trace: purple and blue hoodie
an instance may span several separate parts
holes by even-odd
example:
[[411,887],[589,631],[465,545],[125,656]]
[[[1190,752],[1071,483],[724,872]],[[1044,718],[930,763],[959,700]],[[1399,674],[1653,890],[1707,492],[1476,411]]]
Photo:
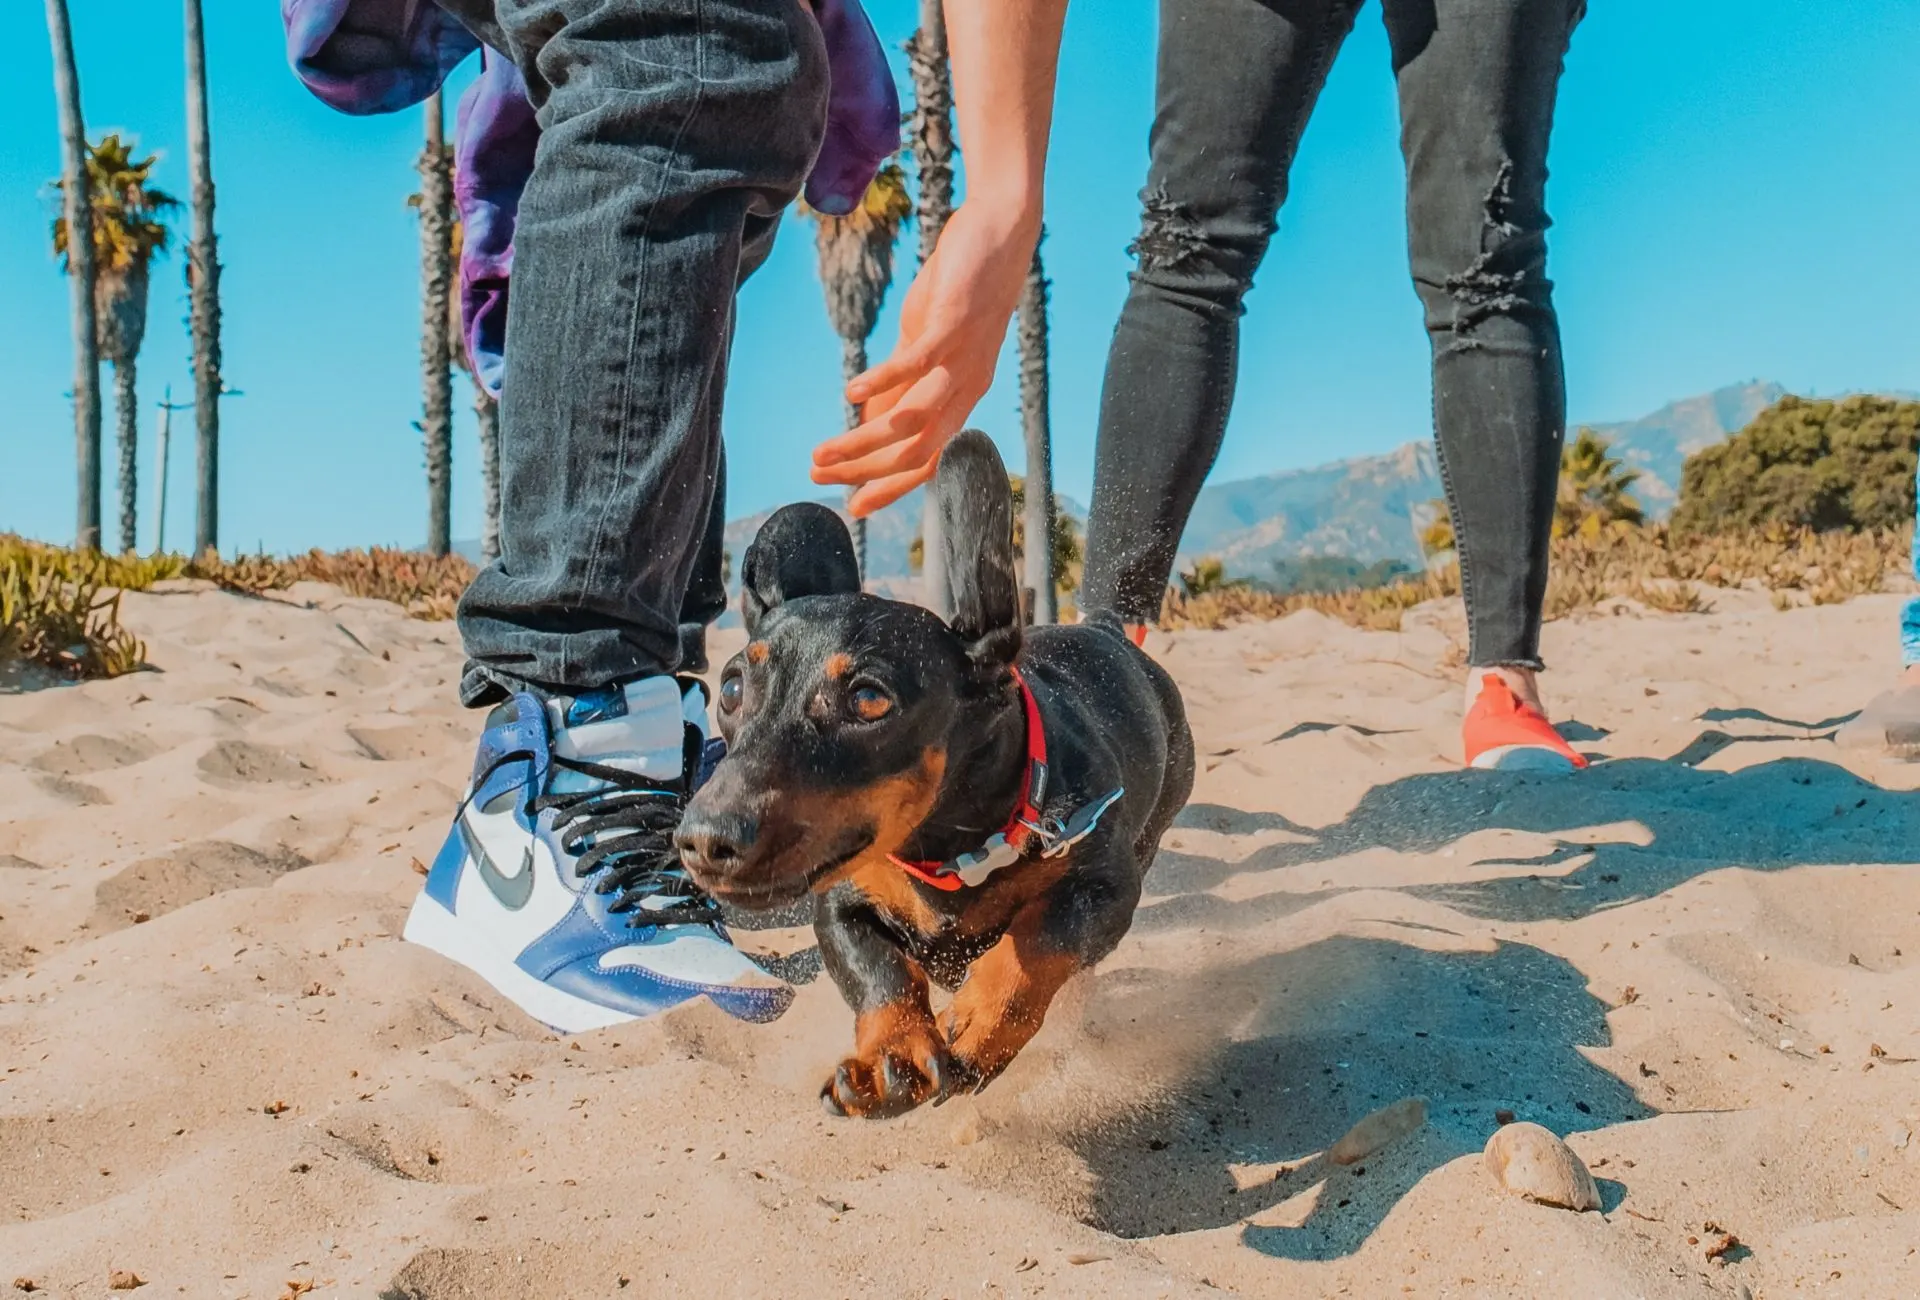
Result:
[[[467,57],[480,51],[483,71],[459,103],[455,127],[455,201],[464,230],[459,279],[464,339],[475,377],[497,398],[503,366],[507,295],[512,266],[515,213],[532,168],[540,130],[518,71],[507,58],[482,46],[464,26],[429,0],[281,0],[290,63],[307,88],[332,107],[356,115],[394,112],[426,100]],[[825,41],[831,78],[828,117],[822,149],[804,189],[807,203],[822,212],[837,216],[852,211],[885,160],[899,148],[900,105],[883,47],[857,0],[811,0]]]

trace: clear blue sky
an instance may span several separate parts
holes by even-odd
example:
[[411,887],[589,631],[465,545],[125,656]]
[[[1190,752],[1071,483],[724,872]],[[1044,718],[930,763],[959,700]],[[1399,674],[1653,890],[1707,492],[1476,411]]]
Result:
[[[1601,0],[1576,34],[1562,91],[1553,155],[1551,260],[1562,309],[1574,419],[1621,419],[1730,381],[1771,377],[1801,392],[1920,386],[1920,5],[1911,1]],[[426,529],[418,418],[417,234],[408,208],[419,115],[355,121],[310,98],[285,69],[276,4],[207,0],[229,383],[246,393],[225,403],[223,535],[229,549],[420,542]],[[1385,449],[1429,433],[1425,342],[1406,272],[1395,103],[1378,6],[1369,5],[1336,68],[1299,156],[1292,197],[1249,309],[1239,401],[1217,477],[1237,477]],[[1080,0],[1070,18],[1050,185],[1056,459],[1059,488],[1085,500],[1104,349],[1123,296],[1150,116],[1155,7],[1146,0]],[[38,5],[15,4],[0,59],[0,530],[71,537],[73,485],[66,294],[46,239],[58,153],[48,47]],[[735,515],[807,494],[806,450],[838,423],[838,348],[824,318],[806,230],[794,225],[745,296],[728,405]],[[119,128],[162,154],[159,183],[186,195],[178,3],[72,0],[90,133]],[[187,390],[184,290],[177,253],[158,267],[141,375],[143,545],[150,536],[153,406],[166,383]],[[455,535],[477,536],[478,490],[470,423],[463,421],[457,445]],[[190,536],[191,436],[176,437],[170,535]],[[1011,366],[976,421],[1017,449]],[[893,49],[912,29],[914,0],[872,0],[875,21]],[[876,337],[876,356],[894,331],[890,314]]]

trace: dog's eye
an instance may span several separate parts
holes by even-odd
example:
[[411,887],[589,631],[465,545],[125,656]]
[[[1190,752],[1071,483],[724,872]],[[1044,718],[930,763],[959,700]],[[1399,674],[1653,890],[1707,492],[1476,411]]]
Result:
[[720,683],[718,696],[719,708],[722,712],[730,714],[738,710],[744,694],[743,679],[738,669],[727,672]]
[[849,693],[849,701],[855,714],[865,721],[877,721],[887,716],[893,710],[893,700],[883,689],[870,683],[864,683],[855,686]]

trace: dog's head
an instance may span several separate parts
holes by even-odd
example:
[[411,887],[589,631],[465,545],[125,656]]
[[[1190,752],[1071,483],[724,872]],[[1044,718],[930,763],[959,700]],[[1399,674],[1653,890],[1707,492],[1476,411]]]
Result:
[[930,493],[945,539],[953,613],[946,622],[925,608],[862,593],[850,535],[837,513],[807,503],[783,508],[760,530],[742,564],[742,607],[750,644],[722,670],[716,712],[729,754],[688,806],[677,839],[683,862],[699,884],[720,898],[748,907],[773,907],[830,883],[840,869],[866,853],[898,850],[933,807],[947,773],[948,751],[973,718],[1005,701],[1021,639],[1018,587],[1014,579],[1009,484],[1002,459],[985,435],[969,431],[947,446]]

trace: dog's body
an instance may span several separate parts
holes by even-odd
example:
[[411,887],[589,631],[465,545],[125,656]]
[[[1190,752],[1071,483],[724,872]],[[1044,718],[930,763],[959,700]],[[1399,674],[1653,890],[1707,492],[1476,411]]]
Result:
[[[1190,793],[1194,770],[1193,745],[1175,684],[1108,619],[1022,633],[1011,545],[1011,508],[1004,465],[984,435],[962,434],[947,449],[931,492],[953,550],[948,567],[955,606],[950,624],[920,608],[861,594],[849,538],[838,517],[821,507],[788,506],[763,527],[743,565],[743,605],[752,642],[723,672],[719,715],[730,753],[688,809],[679,840],[687,867],[714,894],[750,906],[775,906],[813,888],[822,961],[857,1015],[855,1050],[822,1091],[830,1111],[885,1116],[992,1080],[1034,1035],[1061,984],[1110,953],[1127,930],[1161,836]],[[938,1025],[929,1004],[930,982],[955,991]]]

